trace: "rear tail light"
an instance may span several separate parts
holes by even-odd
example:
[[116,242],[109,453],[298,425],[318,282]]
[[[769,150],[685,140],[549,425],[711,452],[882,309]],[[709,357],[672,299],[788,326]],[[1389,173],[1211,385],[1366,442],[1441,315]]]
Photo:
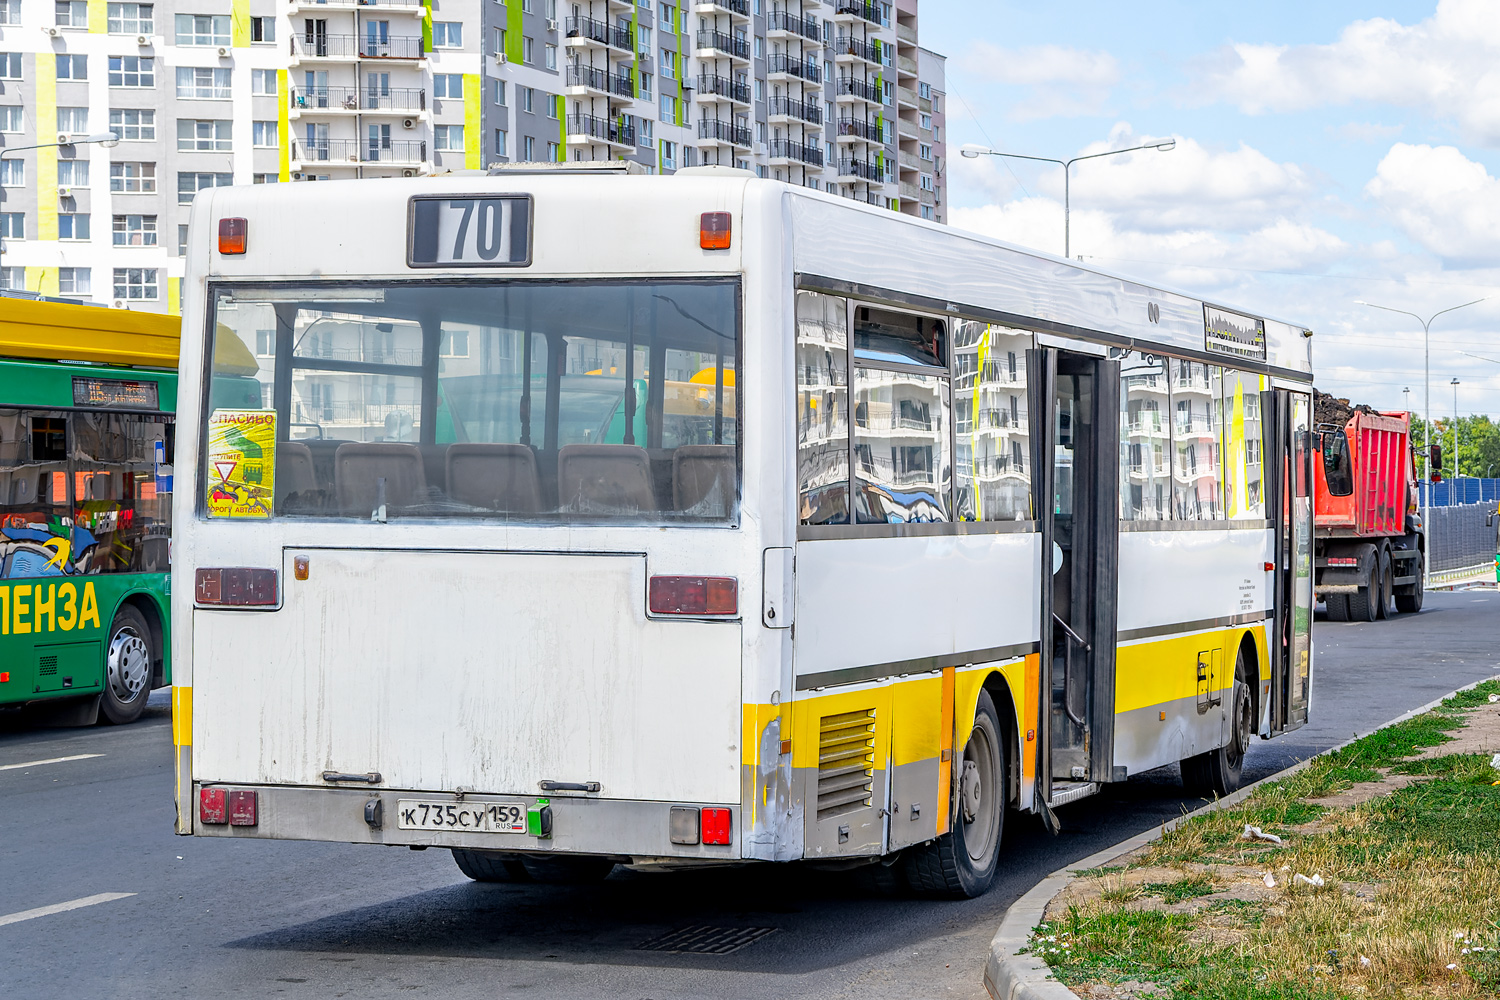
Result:
[[258,793],[251,790],[237,790],[228,792],[228,820],[230,826],[256,826],[258,821]]
[[278,603],[278,573],[273,569],[241,568],[198,568],[195,575],[194,601],[201,606],[249,607],[272,607]]
[[707,212],[700,215],[700,248],[711,250],[726,250],[731,248],[731,215],[727,212]]
[[648,606],[651,613],[657,615],[709,616],[732,616],[738,614],[736,578],[726,577],[680,576],[654,576],[650,578]]
[[704,807],[701,811],[701,829],[702,843],[706,845],[730,845],[732,821],[730,809],[721,807]]
[[221,788],[201,788],[200,793],[200,821],[205,824],[214,825],[224,825],[227,821],[226,790]]
[[1359,564],[1359,559],[1351,557],[1329,557],[1326,561],[1327,565],[1331,567],[1357,567]]
[[220,254],[227,255],[238,255],[246,253],[247,247],[247,220],[243,218],[223,218],[219,220],[218,247]]

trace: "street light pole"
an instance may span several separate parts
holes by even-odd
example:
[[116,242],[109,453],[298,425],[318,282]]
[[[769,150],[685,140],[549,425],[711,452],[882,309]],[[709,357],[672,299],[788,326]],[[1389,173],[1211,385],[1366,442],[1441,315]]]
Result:
[[1455,488],[1460,474],[1459,469],[1459,415],[1457,399],[1457,388],[1461,381],[1454,377],[1450,383],[1453,387],[1454,409],[1454,432],[1453,461]]
[[[1430,325],[1438,316],[1483,302],[1490,297],[1486,296],[1463,304],[1437,311],[1425,320],[1419,315],[1408,311],[1358,300],[1357,304],[1393,312],[1412,317],[1422,324],[1424,332],[1424,448],[1429,450],[1429,480],[1426,492],[1422,494],[1424,502],[1421,513],[1423,530],[1427,532],[1431,490],[1430,461],[1431,406],[1430,395]],[[1430,577],[1428,569],[1430,550],[1423,558],[1424,577]]]
[[965,144],[960,149],[961,155],[966,158],[976,158],[982,155],[1024,159],[1041,162],[1048,162],[1064,166],[1065,176],[1065,240],[1064,257],[1070,257],[1070,170],[1074,163],[1084,160],[1149,149],[1165,152],[1175,149],[1175,138],[1156,143],[1150,143],[1134,147],[1078,156],[1067,160],[1002,152],[975,144]]
[[[95,143],[103,144],[108,148],[119,142],[118,136],[112,132],[104,132],[85,135],[67,135],[67,140],[21,147],[9,148],[0,151],[0,162],[12,154],[45,148],[72,146],[76,144]],[[4,234],[0,232],[0,254],[4,254]]]

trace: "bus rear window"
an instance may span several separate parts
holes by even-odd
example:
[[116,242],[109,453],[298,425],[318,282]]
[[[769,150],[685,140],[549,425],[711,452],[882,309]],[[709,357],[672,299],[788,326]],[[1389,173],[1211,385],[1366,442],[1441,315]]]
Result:
[[205,510],[211,518],[311,517],[383,521],[400,518],[604,519],[654,523],[736,522],[739,502],[739,422],[736,389],[739,317],[737,281],[672,281],[421,283],[217,287],[214,291],[214,339],[203,465]]

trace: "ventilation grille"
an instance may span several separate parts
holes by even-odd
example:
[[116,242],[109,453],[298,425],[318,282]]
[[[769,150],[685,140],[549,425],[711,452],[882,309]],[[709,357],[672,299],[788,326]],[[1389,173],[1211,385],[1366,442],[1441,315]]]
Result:
[[875,710],[874,708],[820,718],[817,815],[819,821],[863,808],[871,804],[873,778]]
[[56,655],[47,655],[39,657],[39,675],[44,677],[57,675],[58,670],[58,659]]

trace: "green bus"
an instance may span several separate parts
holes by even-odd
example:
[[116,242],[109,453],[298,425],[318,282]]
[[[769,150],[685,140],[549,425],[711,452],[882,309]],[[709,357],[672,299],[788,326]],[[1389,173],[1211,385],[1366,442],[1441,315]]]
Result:
[[0,299],[0,707],[45,706],[52,721],[77,725],[132,722],[142,714],[151,690],[169,684],[169,576],[173,447],[179,319],[53,300],[4,297]]

